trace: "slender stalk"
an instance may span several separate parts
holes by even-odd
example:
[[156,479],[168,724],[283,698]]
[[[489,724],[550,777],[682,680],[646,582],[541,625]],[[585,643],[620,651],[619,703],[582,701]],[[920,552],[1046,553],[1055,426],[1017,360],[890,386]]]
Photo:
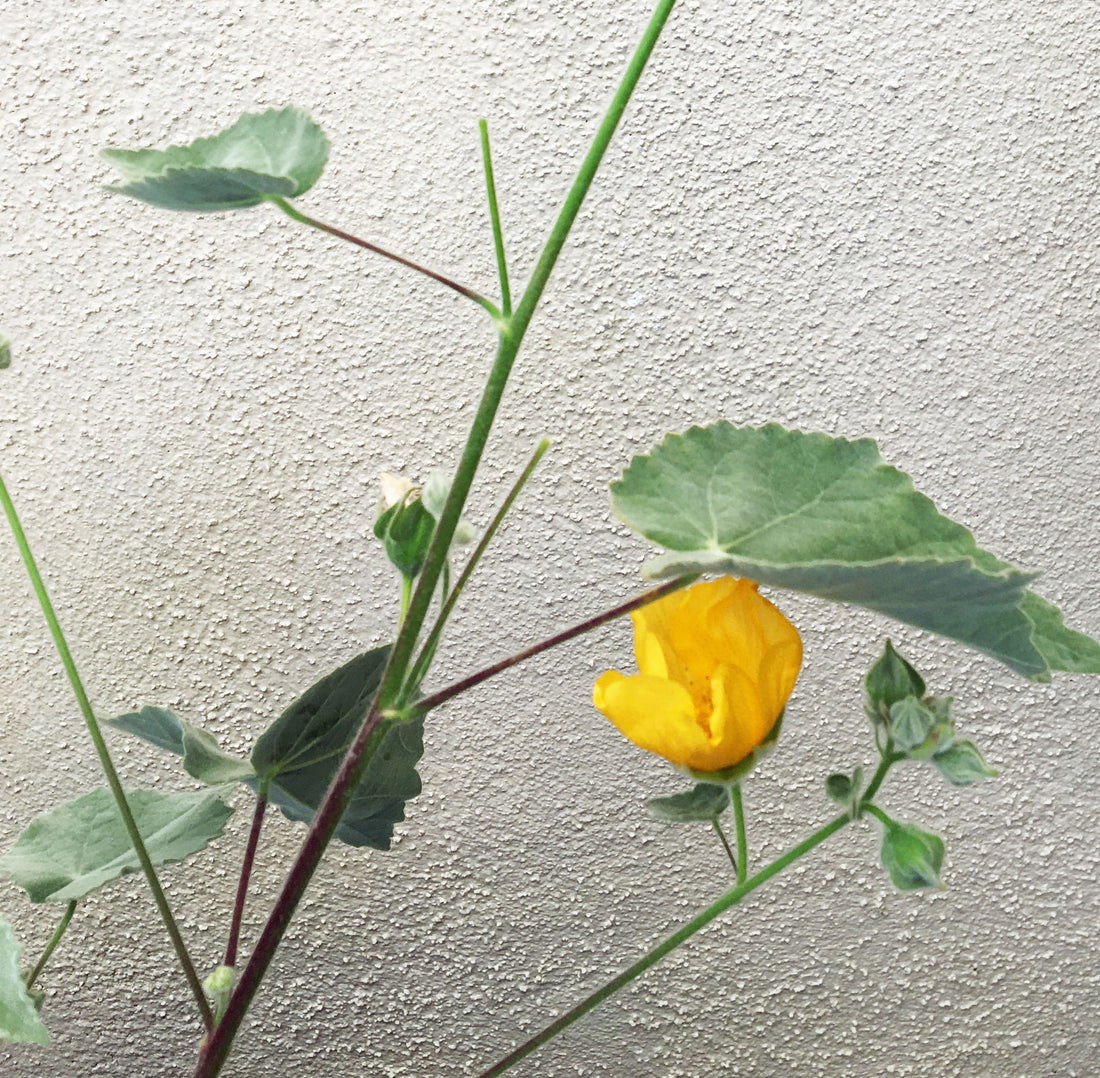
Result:
[[882,824],[888,828],[892,826],[893,822],[889,816],[880,808],[876,805],[872,804],[866,804],[862,806],[862,811],[872,815],[879,820]]
[[408,718],[431,711],[447,701],[501,672],[539,654],[612,621],[686,586],[696,579],[699,574],[689,574],[673,579],[626,602],[560,632],[513,655],[501,660],[397,711],[401,718]]
[[77,899],[68,903],[58,926],[47,945],[42,955],[35,966],[25,977],[25,986],[28,990],[32,987],[62,938],[72,919],[78,904]]
[[732,787],[731,794],[735,817],[737,849],[737,881],[740,885],[746,881],[748,864],[747,838],[741,788],[739,783]]
[[888,742],[887,750],[883,752],[878,768],[862,795],[859,804],[859,812],[863,811],[870,803],[877,792],[893,764],[904,758],[902,754],[897,754],[891,751],[891,746]]
[[267,201],[275,205],[292,219],[379,255],[422,274],[440,283],[483,307],[499,323],[502,314],[492,302],[480,294],[443,275],[338,228],[324,223],[301,212],[284,198],[272,195],[267,197]]
[[268,786],[265,782],[259,788],[250,831],[247,842],[231,921],[229,937],[223,961],[224,966],[235,967],[242,920],[248,889],[268,800]]
[[511,299],[499,209],[496,192],[491,156],[487,121],[483,118],[479,122],[479,128],[488,201],[492,226],[498,273],[502,297],[502,315],[507,319],[511,313]]
[[[853,817],[846,813],[833,819],[750,878],[741,881],[704,911],[643,956],[640,960],[597,990],[538,1034],[522,1044],[479,1077],[487,1078],[502,1074],[650,968],[725,911],[740,902],[744,897],[843,828]],[[881,817],[886,815],[870,802],[890,769],[901,757],[895,754],[883,755],[876,773],[859,803],[859,813],[866,811]]]
[[194,1078],[213,1078],[220,1073],[238,1029],[298,905],[354,791],[371,759],[365,750],[385,711],[399,696],[412,654],[429,608],[508,379],[534,312],[615,130],[676,1],[660,0],[564,203],[531,278],[511,318],[501,321],[497,352],[404,623],[399,632],[381,680],[378,695],[348,751],[318,811],[253,952],[230,999],[224,1015],[202,1047]]
[[212,1014],[193,964],[127,800],[119,777],[39,571],[15,508],[6,487],[0,477],[0,501],[12,530],[25,567],[94,746],[102,769],[127,832],[137,855],[161,917],[207,1028],[212,1024]]
[[743,882],[738,859],[730,845],[716,817],[712,822],[713,828],[718,837],[737,876],[737,883]]
[[525,1042],[482,1074],[479,1078],[491,1078],[506,1071],[642,974],[716,918],[762,884],[823,842],[850,822],[847,813],[835,818],[753,876],[731,889],[705,910],[647,953],[643,958],[604,985],[535,1036]]
[[539,444],[471,554],[453,589],[446,595],[436,620],[411,670],[406,682],[406,692],[415,692],[426,673],[445,625],[459,597],[482,556],[485,552],[515,500],[529,479],[550,444],[544,438]]

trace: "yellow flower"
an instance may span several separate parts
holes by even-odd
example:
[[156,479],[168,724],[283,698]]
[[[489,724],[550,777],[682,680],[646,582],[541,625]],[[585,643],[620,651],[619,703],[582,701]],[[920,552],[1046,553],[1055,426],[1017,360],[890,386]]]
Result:
[[719,772],[748,760],[756,749],[768,743],[796,681],[803,658],[799,633],[775,606],[759,595],[755,581],[725,577],[675,592],[632,613],[638,674],[627,677],[614,670],[601,675],[594,688],[594,704],[634,743],[694,772]]

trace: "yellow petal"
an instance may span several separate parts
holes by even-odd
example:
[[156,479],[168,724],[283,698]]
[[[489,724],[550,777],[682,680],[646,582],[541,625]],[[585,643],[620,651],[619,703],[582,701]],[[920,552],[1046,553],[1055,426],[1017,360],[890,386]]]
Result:
[[767,713],[753,679],[737,667],[724,665],[717,670],[711,682],[714,710],[711,720],[711,734],[714,743],[711,758],[706,766],[690,765],[701,770],[721,770],[740,762],[762,742],[774,724],[778,711],[773,714]]
[[597,680],[593,696],[596,707],[612,721],[625,736],[640,747],[657,754],[677,764],[693,767],[705,766],[693,761],[710,759],[711,747],[705,733],[696,721],[694,705],[690,694],[679,683],[662,678],[643,675],[628,677],[611,670]]
[[794,640],[777,644],[769,649],[760,667],[757,683],[763,709],[776,717],[785,706],[799,674],[802,660],[802,648],[801,641],[796,634]]
[[643,674],[680,680],[682,664],[673,651],[670,641],[670,624],[678,609],[683,605],[687,591],[677,591],[637,610],[631,616],[635,633],[635,657],[639,672]]

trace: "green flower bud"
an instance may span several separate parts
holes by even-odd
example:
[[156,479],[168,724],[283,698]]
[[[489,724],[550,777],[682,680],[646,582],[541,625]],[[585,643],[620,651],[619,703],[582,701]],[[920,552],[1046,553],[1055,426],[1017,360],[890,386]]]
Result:
[[422,567],[436,527],[435,519],[424,506],[417,490],[410,490],[402,499],[382,510],[374,525],[374,533],[382,542],[390,561],[407,580],[415,578]]
[[866,710],[873,722],[880,723],[888,720],[890,707],[910,696],[920,699],[925,695],[925,683],[915,668],[900,655],[887,640],[883,654],[866,675],[864,685],[866,697]]
[[957,786],[966,786],[998,775],[997,771],[989,767],[975,745],[971,741],[962,740],[953,742],[933,755],[931,761],[950,784]]
[[891,821],[885,827],[880,854],[882,864],[889,874],[894,886],[900,890],[911,890],[932,887],[942,889],[943,885],[939,874],[945,851],[944,842],[937,836],[910,824],[901,824]]

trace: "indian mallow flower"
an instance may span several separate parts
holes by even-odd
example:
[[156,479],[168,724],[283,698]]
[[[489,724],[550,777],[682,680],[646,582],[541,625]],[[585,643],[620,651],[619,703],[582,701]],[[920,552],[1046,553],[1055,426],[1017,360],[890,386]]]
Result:
[[594,703],[633,743],[695,773],[726,772],[725,779],[733,778],[776,739],[781,715],[797,678],[802,660],[802,644],[797,630],[772,603],[760,596],[755,581],[725,577],[675,592],[632,612],[635,656],[639,673],[628,677],[617,671],[606,671],[595,683]]

